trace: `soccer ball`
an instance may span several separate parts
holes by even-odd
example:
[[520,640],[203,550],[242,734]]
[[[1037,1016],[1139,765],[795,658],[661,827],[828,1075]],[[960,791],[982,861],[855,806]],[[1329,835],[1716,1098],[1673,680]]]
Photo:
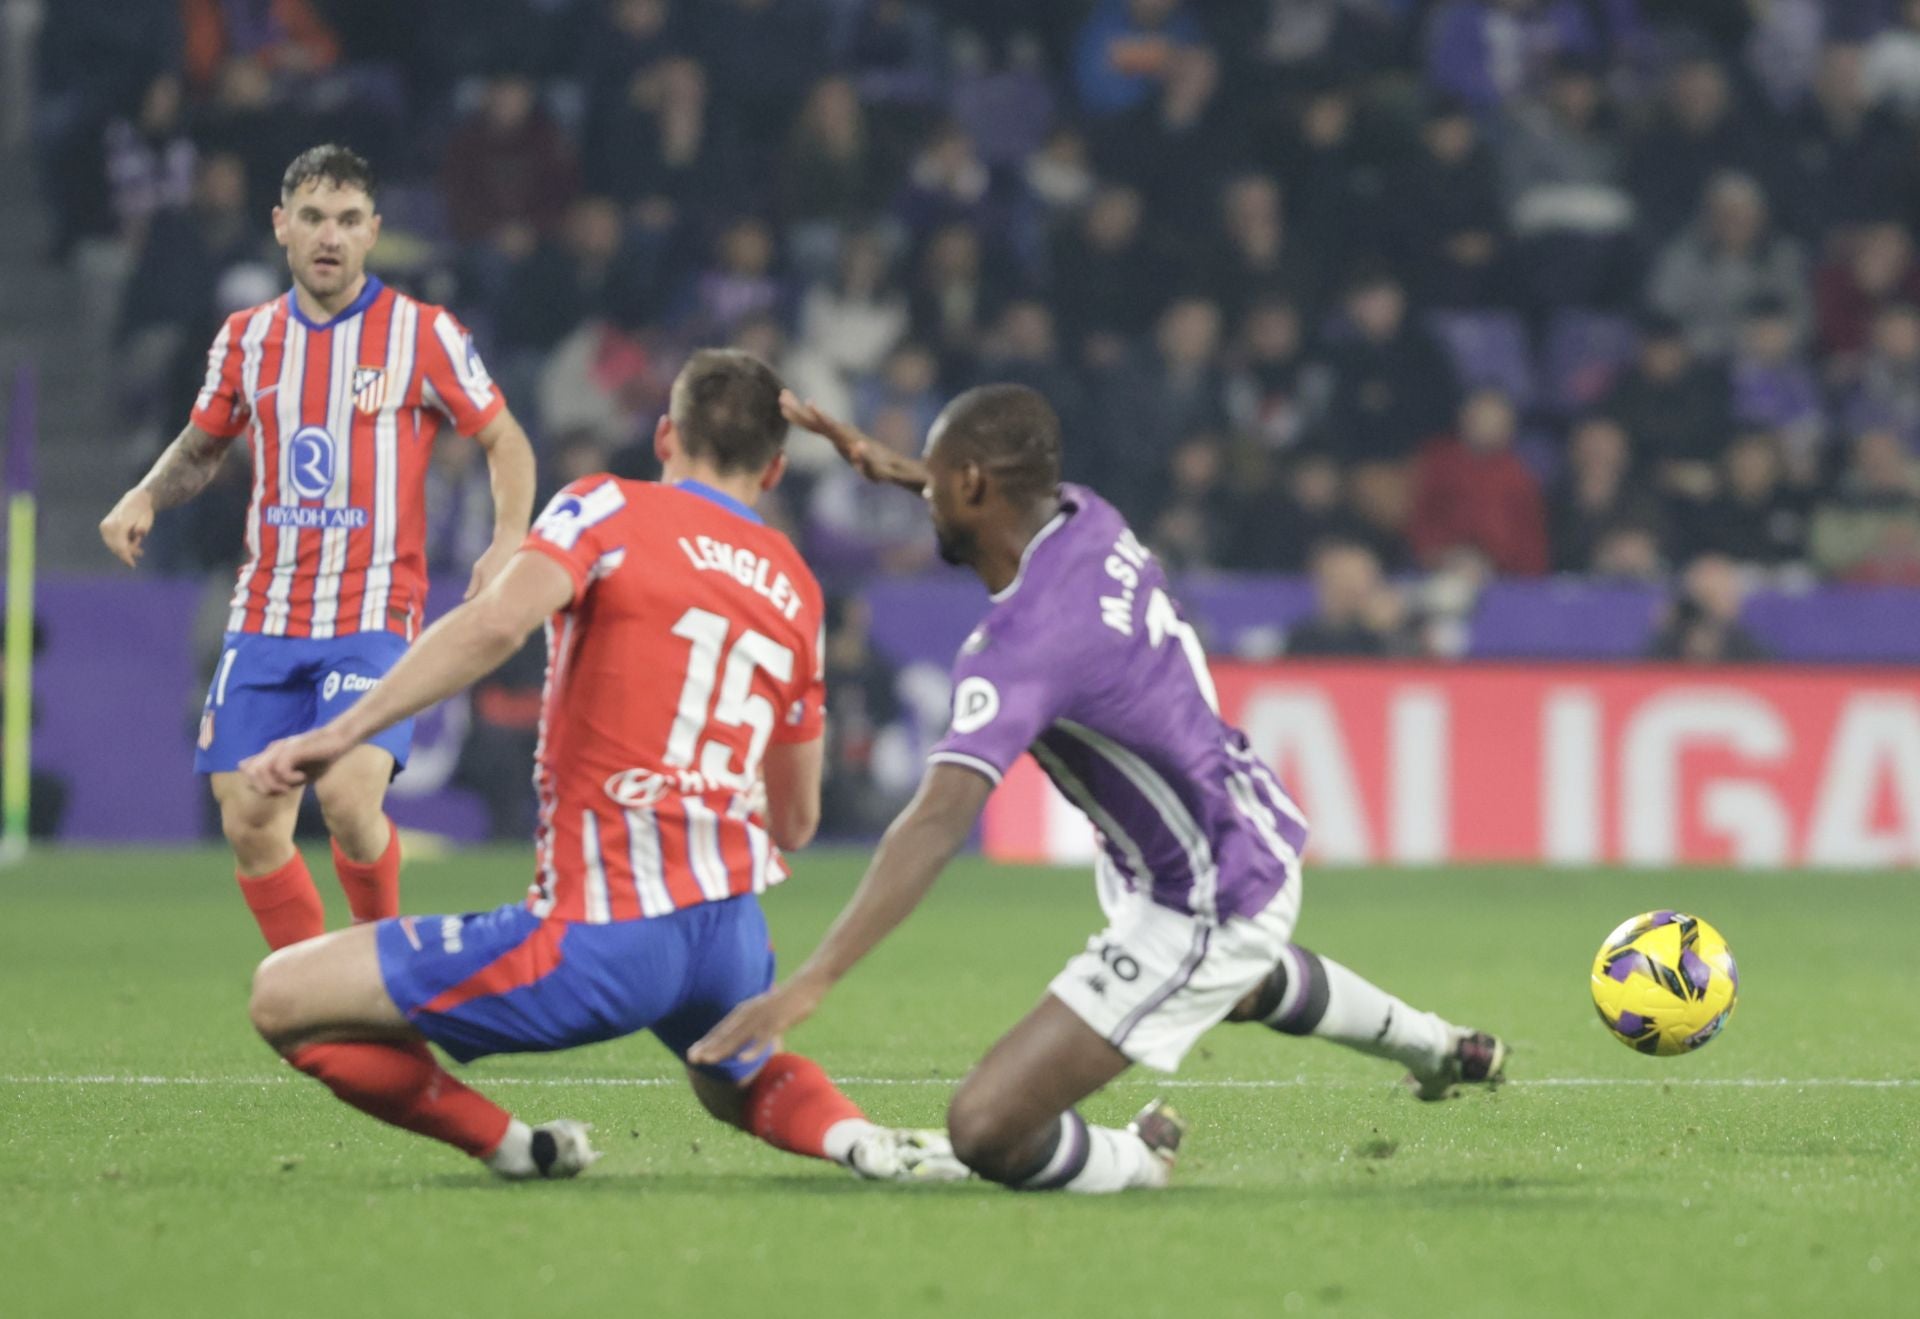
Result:
[[1670,909],[1639,915],[1619,925],[1602,944],[1591,969],[1591,992],[1601,1020],[1616,1039],[1641,1053],[1669,1057],[1698,1049],[1720,1033],[1736,1003],[1738,979],[1734,958],[1724,938],[1704,920]]

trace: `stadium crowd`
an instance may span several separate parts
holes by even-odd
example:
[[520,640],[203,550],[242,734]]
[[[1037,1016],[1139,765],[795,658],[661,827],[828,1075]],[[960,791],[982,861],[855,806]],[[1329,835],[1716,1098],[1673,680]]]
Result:
[[[346,141],[377,164],[385,226],[374,268],[464,317],[539,447],[549,486],[602,467],[644,476],[668,383],[692,346],[725,341],[761,353],[801,392],[892,445],[914,446],[945,399],[981,380],[1017,380],[1045,392],[1064,419],[1070,476],[1098,484],[1178,571],[1312,572],[1319,610],[1286,638],[1295,654],[1451,653],[1437,627],[1490,578],[1562,573],[1674,586],[1676,606],[1649,653],[1710,660],[1758,656],[1739,624],[1743,592],[1760,580],[1920,584],[1920,0],[673,0],[96,0],[43,7],[36,133],[58,256],[84,269],[111,315],[130,466],[144,464],[180,423],[221,316],[285,287],[266,222],[286,160],[317,140]],[[775,509],[836,595],[835,676],[853,697],[835,762],[857,766],[899,703],[893,677],[866,641],[860,584],[929,567],[934,547],[911,495],[867,486],[803,436]],[[176,574],[224,574],[238,554],[250,474],[229,462],[217,487],[158,528],[152,561]],[[436,576],[459,580],[490,534],[485,470],[473,445],[437,446],[429,544]],[[496,692],[484,726],[528,737],[538,655]]]

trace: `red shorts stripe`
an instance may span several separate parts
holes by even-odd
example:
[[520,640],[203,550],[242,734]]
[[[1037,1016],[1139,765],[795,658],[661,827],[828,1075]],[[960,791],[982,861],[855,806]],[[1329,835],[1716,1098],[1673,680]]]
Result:
[[445,1013],[475,999],[502,994],[534,983],[552,973],[562,962],[560,945],[567,932],[567,922],[545,921],[525,940],[465,980],[442,992],[417,1008],[415,1012]]

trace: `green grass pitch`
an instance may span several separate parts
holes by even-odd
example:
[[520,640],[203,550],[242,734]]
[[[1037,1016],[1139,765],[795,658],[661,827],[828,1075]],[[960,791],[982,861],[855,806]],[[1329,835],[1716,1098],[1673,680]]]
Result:
[[[700,1115],[662,1049],[644,1037],[560,1056],[489,1059],[467,1074],[523,1115],[593,1120],[607,1158],[577,1183],[504,1186],[445,1148],[376,1125],[276,1063],[248,1030],[242,1007],[259,944],[219,853],[44,852],[0,881],[0,1313],[15,1316],[953,1315],[957,1316],[1612,1315],[1635,1309],[1720,1315],[1920,1314],[1920,1026],[1913,942],[1920,918],[1916,876],[1315,872],[1309,878],[1300,938],[1419,1003],[1512,1039],[1515,1082],[1496,1095],[1420,1107],[1384,1065],[1251,1027],[1218,1029],[1191,1058],[1172,1092],[1193,1125],[1174,1190],[1103,1199],[1011,1195],[991,1187],[879,1187],[764,1148]],[[797,1037],[881,1121],[936,1124],[953,1081],[1027,1006],[1098,921],[1086,878],[974,863],[954,866],[927,907]],[[1742,1001],[1724,1035],[1697,1056],[1658,1061],[1608,1040],[1587,1002],[1586,970],[1598,940],[1622,918],[1659,905],[1698,910],[1726,932],[1742,969]],[[408,866],[405,907],[426,912],[491,907],[521,890],[525,853],[483,851]],[[788,964],[808,950],[852,886],[860,858],[831,852],[799,860],[796,879],[767,901]],[[1137,1075],[1087,1105],[1092,1119],[1120,1123],[1159,1086]]]

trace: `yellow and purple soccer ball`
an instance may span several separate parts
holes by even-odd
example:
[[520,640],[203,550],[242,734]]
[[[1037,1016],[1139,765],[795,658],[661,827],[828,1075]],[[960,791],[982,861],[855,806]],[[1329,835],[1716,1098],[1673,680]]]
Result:
[[1718,1035],[1736,1006],[1738,979],[1734,958],[1724,938],[1704,920],[1678,911],[1662,910],[1636,916],[1617,927],[1601,946],[1592,966],[1591,991],[1600,1019],[1615,1038],[1640,1053],[1671,1057],[1698,1049]]

